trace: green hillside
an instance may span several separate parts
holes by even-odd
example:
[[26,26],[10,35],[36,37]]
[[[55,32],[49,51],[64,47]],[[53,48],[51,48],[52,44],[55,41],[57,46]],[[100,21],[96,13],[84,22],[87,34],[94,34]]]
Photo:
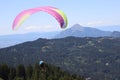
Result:
[[66,37],[68,38],[56,39],[39,39],[35,41],[27,42],[14,46],[2,49],[0,49],[0,64],[5,63],[11,66],[12,65],[16,66],[20,64],[24,64],[26,66],[30,64],[34,66],[35,62],[40,62],[38,61],[42,60],[50,64],[57,66],[66,71],[72,74],[75,74],[83,76],[87,78],[91,78],[93,80],[119,80],[120,78],[120,38],[102,37],[95,38],[89,37],[82,38],[72,37]]

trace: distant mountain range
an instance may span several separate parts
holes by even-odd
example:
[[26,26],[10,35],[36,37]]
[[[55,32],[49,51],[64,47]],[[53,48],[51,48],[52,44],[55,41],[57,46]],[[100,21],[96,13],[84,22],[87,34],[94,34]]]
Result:
[[92,79],[90,80],[120,80],[120,38],[104,37],[100,37],[96,38],[90,37],[79,38],[75,37],[65,37],[67,38],[57,39],[40,39],[33,41],[26,42],[21,44],[6,48],[0,49],[0,64],[2,63],[6,63],[13,66],[21,64],[27,65],[31,64],[35,64],[35,62],[39,62],[41,60],[46,61],[44,62],[49,63],[60,67],[65,70],[71,72],[69,73],[74,73],[80,75],[90,78]]
[[22,43],[27,41],[31,41],[35,40],[39,38],[44,38],[51,39],[52,38],[60,32],[49,32],[41,33],[37,32],[35,33],[30,33],[22,34],[8,35],[0,36],[0,48],[8,47],[11,46]]
[[115,31],[119,31],[120,33],[120,25],[111,25],[107,26],[94,26],[95,28],[105,31],[111,31],[111,32]]
[[113,32],[112,32],[111,36],[114,37],[120,37],[120,32],[116,31],[115,31]]
[[120,30],[118,26],[113,29],[110,27],[109,26],[110,30],[114,30],[116,29],[119,31],[114,31],[114,32],[107,30],[109,31],[104,31],[96,28],[107,29],[105,26],[105,28],[103,27],[98,27],[94,28],[88,27],[84,27],[78,24],[76,24],[74,25],[72,27],[65,30],[61,32],[54,32],[38,33],[32,33],[20,34],[12,35],[0,36],[0,48],[2,48],[10,46],[21,43],[28,41],[32,41],[39,38],[44,38],[51,39],[58,38],[62,38],[70,36],[79,37],[102,37],[107,36],[116,37],[120,37],[120,32],[119,32]]
[[55,37],[61,38],[69,36],[82,37],[95,37],[102,36],[106,35],[106,36],[110,35],[110,32],[102,31],[95,28],[85,27],[82,26],[78,24],[73,25],[71,28],[70,28],[64,31],[63,31],[58,35]]
[[[117,31],[117,34],[117,36],[116,35],[116,34],[114,34],[113,33],[113,32],[109,31],[105,31],[95,28],[88,27],[84,27],[78,24],[73,25],[72,27],[61,32],[60,34],[56,35],[56,38],[61,38],[70,36],[79,37],[101,37],[110,36],[112,37],[119,37],[120,35],[119,36],[120,32]],[[115,33],[116,33],[116,32],[114,32]]]

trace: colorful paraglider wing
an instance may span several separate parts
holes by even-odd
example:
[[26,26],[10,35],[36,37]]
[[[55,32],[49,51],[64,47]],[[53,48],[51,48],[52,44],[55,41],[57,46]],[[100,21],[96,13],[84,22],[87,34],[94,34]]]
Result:
[[56,8],[47,6],[43,7],[41,7],[30,9],[23,11],[19,14],[17,15],[13,23],[12,29],[14,30],[15,29],[19,27],[29,16],[40,11],[42,11],[46,12],[50,14],[54,17],[56,18],[56,19],[59,23],[61,27],[61,28],[65,28],[66,27],[68,22],[67,23],[67,18],[64,13],[60,10]]
[[63,11],[59,10],[58,9],[54,7],[48,6],[48,8],[49,8],[56,11],[57,12],[61,15],[64,20],[65,24],[64,24],[63,28],[67,27],[68,23],[68,21],[66,16]]

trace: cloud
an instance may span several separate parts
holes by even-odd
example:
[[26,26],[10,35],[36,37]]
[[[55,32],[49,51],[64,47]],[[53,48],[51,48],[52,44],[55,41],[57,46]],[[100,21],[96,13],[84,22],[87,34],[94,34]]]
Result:
[[52,26],[48,25],[46,26],[28,26],[24,29],[27,30],[33,30],[44,29],[48,29]]
[[55,31],[59,29],[59,28],[51,26],[51,25],[38,26],[34,26],[30,25],[31,26],[27,26],[23,29],[25,30],[28,31]]
[[89,22],[85,25],[90,26],[95,26],[104,25],[106,23],[102,21],[92,21],[90,22]]
[[37,29],[39,27],[33,26],[28,26],[24,29],[27,30]]

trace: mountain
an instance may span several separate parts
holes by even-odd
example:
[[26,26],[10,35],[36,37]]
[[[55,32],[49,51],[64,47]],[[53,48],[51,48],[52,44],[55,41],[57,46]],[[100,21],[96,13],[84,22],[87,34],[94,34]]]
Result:
[[[84,27],[78,24],[73,25],[72,27],[61,32],[58,31],[54,32],[36,33],[38,32],[32,33],[18,34],[14,35],[10,35],[0,36],[0,48],[3,48],[15,45],[21,43],[28,41],[32,41],[39,38],[45,38],[49,39],[56,38],[61,38],[70,36],[79,37],[103,37],[105,36],[116,37],[114,31],[113,32],[110,30],[116,30],[116,31],[118,30],[119,31],[120,26],[110,26],[106,28],[106,27],[103,26],[99,27],[101,26],[94,28],[88,27]],[[106,30],[108,28],[109,30],[107,31],[103,31],[105,27]],[[118,33],[117,36],[118,37],[120,37]]]
[[111,32],[109,31],[104,31],[94,28],[88,27],[84,27],[78,24],[73,25],[72,27],[61,32],[60,34],[56,35],[56,38],[61,38],[70,36],[79,37],[101,37],[104,36],[102,37],[106,36],[110,36],[111,34]]
[[41,33],[37,32],[39,33],[35,32],[37,33],[30,33],[20,34],[10,35],[6,35],[0,36],[0,48],[8,47],[11,46],[22,43],[27,41],[31,41],[35,40],[39,38],[44,38],[51,39],[52,38],[60,32],[49,32]]
[[105,31],[111,31],[111,32],[115,31],[119,31],[120,33],[120,25],[112,25],[108,26],[94,26],[95,28]]
[[113,37],[120,37],[120,32],[116,31],[115,31],[110,35]]
[[5,48],[0,49],[0,63],[6,63],[9,65],[15,66],[21,64],[27,65],[32,64],[32,65],[41,60],[42,60],[47,63],[57,66],[68,72],[86,77],[87,79],[96,80],[119,80],[120,78],[119,73],[120,75],[120,44],[120,38],[104,37],[94,37],[96,38],[90,37],[85,37],[81,38],[73,37],[65,37],[67,38],[55,39],[38,39],[34,41],[31,41],[16,45],[11,47]]

